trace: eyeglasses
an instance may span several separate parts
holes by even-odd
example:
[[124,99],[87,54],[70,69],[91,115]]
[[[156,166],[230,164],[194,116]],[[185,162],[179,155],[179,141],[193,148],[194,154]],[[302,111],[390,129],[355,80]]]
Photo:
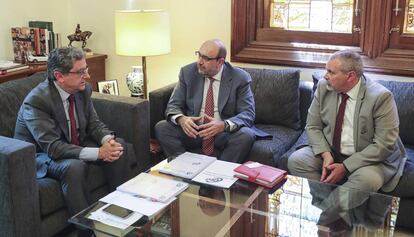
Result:
[[80,69],[79,71],[73,72],[70,71],[66,73],[72,74],[76,74],[81,77],[86,76],[88,73],[89,68],[87,67],[84,69]]
[[221,59],[220,58],[222,57],[209,57],[205,55],[204,55],[198,51],[195,51],[195,55],[198,56],[199,60],[200,58],[204,61],[208,61]]

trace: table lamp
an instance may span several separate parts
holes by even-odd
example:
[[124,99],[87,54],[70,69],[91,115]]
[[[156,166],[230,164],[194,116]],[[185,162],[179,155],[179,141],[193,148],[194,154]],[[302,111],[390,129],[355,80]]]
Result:
[[[169,53],[171,48],[170,43],[170,32],[169,15],[167,11],[163,10],[120,10],[115,12],[115,34],[116,54],[126,56],[140,56],[142,59],[142,67],[143,79],[142,92],[145,100],[147,97],[147,84],[148,82],[146,70],[146,57],[149,56],[161,55]],[[132,96],[138,96],[141,89],[140,86],[139,77],[135,77],[134,81],[128,83],[128,87],[131,91]]]

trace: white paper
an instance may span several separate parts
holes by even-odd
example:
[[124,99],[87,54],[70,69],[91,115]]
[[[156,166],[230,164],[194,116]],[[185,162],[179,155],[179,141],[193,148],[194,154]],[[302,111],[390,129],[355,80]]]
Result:
[[160,168],[159,172],[164,173],[170,174],[176,176],[189,179],[192,179],[204,169],[216,160],[216,158],[200,154],[193,153],[189,152],[185,152],[174,159],[164,166],[165,167]]
[[234,176],[234,169],[241,164],[217,160],[209,166],[194,178],[192,180],[197,182],[211,185],[224,188],[228,188],[239,179]]
[[143,215],[139,213],[135,212],[134,212],[129,216],[126,218],[121,218],[107,213],[102,210],[111,204],[106,204],[108,205],[105,205],[99,209],[91,213],[88,217],[90,219],[95,220],[107,225],[122,229],[125,229],[140,219]]
[[245,164],[246,167],[247,165],[247,167],[252,169],[255,168],[262,166],[262,164],[257,162],[252,162],[254,163]]
[[118,187],[117,186],[117,190],[139,196],[152,199],[158,201],[166,203],[170,202],[172,198],[184,191],[188,187],[187,183],[170,179],[165,178],[146,173],[140,173],[140,174],[128,181]]
[[115,190],[117,191],[113,192],[100,199],[100,201],[108,203],[117,205],[122,207],[142,214],[147,216],[151,216],[155,214],[162,209],[167,206],[176,199],[175,197],[166,203],[148,200],[147,198],[138,197],[127,193]]

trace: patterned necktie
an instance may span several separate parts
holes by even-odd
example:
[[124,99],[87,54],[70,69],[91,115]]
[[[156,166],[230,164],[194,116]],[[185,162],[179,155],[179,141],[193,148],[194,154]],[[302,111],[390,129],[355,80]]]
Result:
[[[205,107],[204,111],[205,115],[212,117],[214,117],[214,105],[213,88],[212,86],[215,79],[213,78],[209,78],[210,82],[206,97],[205,103]],[[210,156],[213,154],[214,150],[214,137],[208,139],[204,139],[202,142],[202,150],[205,155],[209,155]]]
[[70,127],[71,143],[75,145],[79,145],[78,135],[76,126],[75,113],[75,109],[74,107],[75,103],[75,99],[74,95],[70,95],[68,99],[69,101],[69,111]]
[[346,103],[349,97],[346,93],[341,93],[342,98],[341,101],[337,115],[336,120],[335,128],[334,132],[333,143],[334,150],[338,153],[341,153],[341,136],[343,123],[346,105]]

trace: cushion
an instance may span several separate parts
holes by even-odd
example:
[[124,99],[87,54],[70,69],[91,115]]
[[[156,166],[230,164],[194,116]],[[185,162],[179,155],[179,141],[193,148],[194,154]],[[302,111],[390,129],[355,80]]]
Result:
[[293,129],[300,129],[299,93],[299,87],[300,71],[291,69],[278,70],[266,69],[258,69],[246,68],[245,70],[252,76],[252,90],[254,94],[256,109],[256,115],[255,124],[268,124],[286,126]]
[[43,72],[37,73],[29,77],[17,80],[10,81],[0,84],[0,96],[1,100],[0,105],[0,119],[1,123],[0,128],[0,135],[10,137],[14,137],[14,130],[18,112],[23,101],[28,93],[38,84],[46,79],[46,74]]
[[262,124],[255,124],[256,127],[272,135],[272,140],[259,140],[255,141],[247,158],[247,160],[250,160],[273,166],[277,166],[276,162],[295,142],[302,132],[300,131],[283,126]]
[[388,81],[378,80],[378,82],[384,86],[392,92],[397,106],[399,116],[400,124],[399,129],[400,129],[399,133],[402,140],[404,144],[414,145],[414,125],[413,121],[414,115],[414,108],[413,104],[414,98],[414,83],[410,82]]

